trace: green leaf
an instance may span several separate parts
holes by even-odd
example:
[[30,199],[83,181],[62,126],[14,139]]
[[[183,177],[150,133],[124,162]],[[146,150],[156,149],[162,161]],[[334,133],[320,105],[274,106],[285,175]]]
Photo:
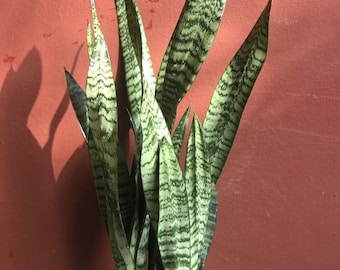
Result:
[[144,222],[143,229],[142,227],[141,235],[139,240],[139,244],[136,257],[136,270],[146,270],[147,260],[148,245],[149,237],[150,223],[150,219],[149,215],[146,215]]
[[88,114],[86,104],[86,95],[77,82],[67,70],[65,68],[65,72],[67,83],[68,93],[69,93],[72,105],[77,117],[81,130],[85,140],[87,141],[88,134],[89,130],[89,125]]
[[172,140],[173,145],[176,156],[179,156],[180,151],[182,146],[185,133],[188,122],[188,120],[190,112],[190,107],[188,107],[181,118],[174,132],[174,134]]
[[189,89],[197,75],[205,58],[209,51],[220,23],[222,15],[224,11],[226,0],[187,0],[181,14],[177,25],[162,61],[156,84],[156,96],[170,130],[171,130],[176,116],[176,110],[179,103]]
[[159,220],[158,235],[157,235],[161,257],[165,269],[192,269],[190,266],[190,231],[188,201],[186,186],[177,157],[170,142],[165,139],[163,139],[160,146],[159,157]]
[[205,263],[213,238],[214,232],[215,232],[216,224],[217,208],[218,204],[217,193],[215,183],[211,183],[211,196],[209,206],[208,215],[208,219],[204,236],[204,239],[202,251],[200,256],[200,260],[198,269],[202,269]]
[[106,44],[103,35],[101,31],[94,4],[92,1],[92,9],[94,33],[95,42],[94,43],[92,55],[91,55],[86,88],[86,100],[89,118],[89,127],[93,135],[93,139],[101,159],[104,163],[110,180],[110,184],[115,193],[115,201],[118,202],[118,181],[117,166],[118,160],[117,156],[118,134],[118,115],[116,95],[114,80]]
[[122,220],[124,227],[125,232],[127,239],[130,239],[133,223],[133,219],[135,211],[135,204],[136,194],[135,196],[136,188],[134,178],[130,177],[127,165],[125,159],[124,154],[120,146],[118,146],[118,182],[119,204],[120,216]]
[[[109,56],[104,37],[101,30],[96,11],[94,1],[91,1],[92,8],[93,26],[94,41],[90,57],[90,61],[86,89],[86,104],[88,109],[89,123],[89,150],[95,173],[102,177],[97,185],[102,190],[99,196],[104,195],[105,201],[105,210],[103,206],[101,211],[106,210],[105,216],[107,227],[111,242],[112,248],[115,258],[117,269],[134,269],[134,263],[129,248],[120,211],[118,185],[118,114],[115,85]],[[99,172],[96,170],[103,170]]]
[[203,126],[204,126],[207,148],[211,157],[211,173],[214,182],[216,182],[222,170],[232,145],[245,106],[251,91],[265,60],[267,52],[268,36],[268,26],[271,1],[269,1],[258,21],[247,38],[226,69],[217,86],[214,93],[207,112]]
[[196,115],[194,116],[193,123],[190,132],[188,142],[185,164],[185,179],[188,198],[191,240],[191,269],[197,269],[199,265],[205,239],[204,237],[206,233],[207,225],[209,214],[209,208],[211,197],[211,180],[209,158],[204,139],[203,129]]
[[95,187],[98,203],[100,210],[101,213],[104,219],[104,221],[107,231],[109,231],[108,223],[107,218],[106,200],[105,185],[106,180],[107,182],[106,175],[106,171],[105,166],[102,161],[99,154],[93,139],[91,132],[90,131],[88,138],[88,150],[92,168],[93,170],[94,177]]
[[126,84],[132,119],[136,128],[136,132],[139,132],[140,124],[141,99],[143,92],[143,88],[146,83],[154,93],[155,84],[155,80],[151,63],[149,51],[143,26],[138,9],[134,0],[115,0],[118,19],[119,32],[122,52],[124,63]]
[[121,219],[120,214],[119,208],[115,206],[119,203],[115,199],[115,195],[108,181],[105,181],[105,187],[107,216],[109,231],[109,235],[114,256],[117,270],[131,270],[135,269],[134,261],[130,251],[127,239],[123,228],[123,224]]
[[170,142],[171,140],[170,134],[161,111],[153,94],[149,89],[145,89],[143,97],[141,112],[141,124],[143,141],[142,144],[141,161],[140,159],[141,167],[141,176],[146,204],[151,221],[154,230],[157,231],[158,221],[158,161],[159,141],[165,138]]

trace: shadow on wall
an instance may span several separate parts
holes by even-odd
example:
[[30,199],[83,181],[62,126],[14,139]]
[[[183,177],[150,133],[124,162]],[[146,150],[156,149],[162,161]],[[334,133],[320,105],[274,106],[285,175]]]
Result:
[[[97,207],[91,169],[89,165],[85,145],[76,150],[65,166],[57,182],[53,178],[51,149],[56,130],[70,103],[66,92],[51,123],[49,140],[45,147],[41,148],[27,126],[27,119],[40,90],[42,75],[42,63],[40,55],[37,49],[33,48],[27,55],[16,72],[11,67],[4,81],[0,95],[0,217],[0,234],[2,245],[0,245],[0,260],[3,269],[98,269],[112,269],[113,265],[98,265],[98,260],[102,260],[103,250],[98,248],[99,243],[106,240],[106,236],[102,237],[106,232]],[[73,67],[74,68],[81,46],[76,55]]]

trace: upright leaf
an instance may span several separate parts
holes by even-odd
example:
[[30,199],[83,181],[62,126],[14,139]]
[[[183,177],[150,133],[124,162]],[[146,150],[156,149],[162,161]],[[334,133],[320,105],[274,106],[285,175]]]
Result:
[[190,231],[188,201],[186,186],[179,163],[172,146],[166,139],[163,139],[160,146],[159,157],[159,220],[158,235],[157,235],[161,257],[165,269],[191,269],[190,264],[191,257],[190,254]]
[[[116,265],[118,269],[133,269],[134,263],[131,254],[129,250],[123,223],[119,210],[118,175],[118,115],[115,86],[111,65],[104,37],[101,30],[93,0],[91,1],[92,9],[94,42],[91,51],[89,68],[86,87],[86,104],[88,109],[89,125],[89,151],[95,163],[94,165],[103,170],[98,174],[102,174],[100,186],[103,190],[103,194],[105,198],[105,205],[106,215],[106,222],[111,242],[112,248],[116,261]],[[89,47],[92,44],[88,42]]]
[[130,177],[127,165],[125,159],[123,151],[119,145],[118,148],[118,182],[119,204],[120,216],[122,220],[124,226],[124,230],[126,235],[128,239],[130,239],[133,223],[133,219],[135,211],[136,201],[135,203],[136,197],[136,188],[134,178]]
[[69,72],[65,69],[66,78],[67,82],[67,86],[71,101],[73,108],[75,112],[83,135],[85,140],[87,141],[88,134],[89,130],[89,124],[87,108],[86,103],[86,96],[84,92],[76,81]]
[[115,0],[118,19],[119,32],[122,52],[124,62],[126,83],[131,115],[133,121],[136,128],[136,132],[139,132],[140,124],[140,119],[141,99],[143,91],[143,85],[147,83],[154,93],[155,84],[155,80],[151,64],[150,56],[143,26],[138,9],[134,0]]
[[208,217],[204,237],[202,250],[200,256],[199,262],[198,269],[202,269],[205,263],[213,238],[216,226],[216,221],[217,211],[218,201],[216,187],[215,183],[211,183],[211,196],[209,204]]
[[189,136],[185,164],[185,176],[186,188],[188,196],[189,215],[190,221],[191,267],[190,269],[198,269],[205,239],[209,212],[209,207],[211,196],[211,181],[209,159],[204,139],[203,129],[196,115],[193,122]]
[[145,90],[143,97],[141,113],[141,123],[143,142],[142,140],[141,165],[141,175],[143,186],[145,199],[147,208],[150,215],[150,219],[154,230],[157,231],[158,217],[158,164],[158,159],[159,143],[161,139],[166,138],[169,142],[171,141],[170,134],[162,114],[154,96],[150,90],[146,89]]
[[178,104],[192,84],[210,48],[213,41],[222,17],[225,8],[226,0],[187,0],[183,9],[179,20],[162,61],[156,84],[156,96],[170,130],[171,130],[176,115],[176,111]]
[[203,126],[205,131],[207,145],[211,159],[211,170],[213,181],[216,182],[222,170],[236,134],[243,111],[251,91],[265,60],[267,52],[268,36],[268,26],[271,1],[269,1],[258,21],[247,38],[226,69],[217,86],[214,93],[207,112]]
[[147,257],[148,245],[149,237],[150,223],[150,219],[149,215],[146,215],[142,229],[139,241],[139,245],[137,250],[136,259],[136,270],[144,270],[146,269],[147,261]]
[[95,145],[99,152],[100,157],[105,164],[110,181],[110,185],[115,193],[115,201],[118,202],[118,183],[117,166],[118,124],[118,117],[116,93],[111,65],[104,37],[101,31],[94,4],[92,1],[92,9],[94,33],[94,38],[95,40],[89,66],[86,88],[86,100],[89,118],[89,128],[91,129]]
[[178,156],[180,152],[182,145],[186,129],[190,112],[190,107],[188,107],[181,118],[174,132],[173,136],[172,141],[176,156]]

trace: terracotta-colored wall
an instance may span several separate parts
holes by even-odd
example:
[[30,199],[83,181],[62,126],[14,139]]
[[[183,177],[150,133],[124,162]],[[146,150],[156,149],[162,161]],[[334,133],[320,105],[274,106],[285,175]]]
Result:
[[[339,90],[340,52],[340,2],[336,0],[322,1],[273,1],[270,29],[270,40],[268,60],[249,100],[236,140],[221,178],[218,184],[219,204],[217,231],[205,269],[260,270],[274,269],[307,270],[340,269],[340,178],[339,174],[340,154],[340,94]],[[107,237],[97,207],[87,153],[66,93],[63,67],[70,69],[81,85],[85,84],[88,61],[84,45],[86,20],[90,18],[89,0],[67,1],[13,0],[1,1],[0,56],[0,268],[9,270],[50,269],[75,270],[113,269],[114,265]],[[266,1],[230,0],[212,51],[191,91],[183,101],[182,110],[191,102],[194,111],[203,119],[213,88],[221,73],[253,25]],[[157,70],[184,0],[169,1],[157,0],[137,0],[145,23],[155,70]],[[116,20],[113,1],[96,0],[105,35],[109,43],[114,70],[118,70],[118,46]]]

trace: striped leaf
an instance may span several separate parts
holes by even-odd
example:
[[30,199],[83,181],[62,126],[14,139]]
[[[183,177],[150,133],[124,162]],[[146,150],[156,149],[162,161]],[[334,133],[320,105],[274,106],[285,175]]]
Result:
[[173,145],[176,156],[178,156],[180,152],[182,146],[185,133],[188,122],[188,120],[190,112],[190,107],[188,107],[181,118],[175,130],[173,135],[172,140]]
[[100,159],[100,154],[96,148],[92,134],[90,129],[88,140],[88,144],[89,154],[94,175],[97,198],[100,210],[104,220],[111,241],[111,245],[115,260],[117,270],[122,270],[129,269],[125,266],[129,265],[132,270],[133,264],[131,255],[128,251],[128,245],[121,216],[119,210],[115,206],[119,203],[114,201],[115,200],[112,189],[109,185],[107,174],[107,170],[105,167],[105,163]]
[[67,70],[65,68],[65,73],[66,77],[68,92],[69,93],[72,105],[75,112],[83,135],[85,140],[87,141],[88,134],[89,130],[89,125],[88,114],[86,104],[86,95],[77,82]]
[[103,35],[101,31],[94,4],[92,1],[92,8],[94,35],[95,40],[89,66],[86,88],[86,100],[89,118],[89,127],[92,133],[95,145],[98,150],[101,159],[104,163],[107,170],[107,175],[110,180],[110,185],[115,193],[115,201],[118,202],[118,181],[117,166],[118,160],[117,156],[118,134],[118,116],[116,94],[114,80],[106,44]]
[[155,80],[151,63],[149,51],[144,30],[138,9],[134,0],[115,0],[118,19],[119,32],[121,47],[124,63],[126,84],[132,119],[136,128],[136,132],[139,132],[140,124],[141,99],[143,91],[143,85],[147,83],[151,90],[155,88]]
[[183,9],[179,20],[162,61],[156,84],[156,97],[158,101],[168,125],[171,131],[176,114],[177,106],[192,84],[197,75],[204,60],[211,46],[220,23],[221,18],[225,8],[226,0],[187,0]]
[[105,182],[107,181],[106,176],[106,172],[105,165],[102,161],[99,154],[93,139],[91,132],[90,132],[88,138],[87,136],[88,144],[88,150],[92,168],[94,176],[95,187],[97,198],[98,203],[100,211],[104,219],[104,221],[107,231],[109,231],[109,227],[107,217],[106,197],[105,188]]
[[198,269],[202,269],[205,263],[213,238],[214,232],[215,232],[216,224],[217,209],[218,203],[216,187],[215,183],[211,183],[211,196],[209,206],[208,218],[205,232],[204,236],[203,247],[200,255],[200,259]]
[[159,141],[165,137],[169,142],[171,141],[170,134],[162,114],[153,93],[146,87],[143,97],[141,112],[141,124],[143,141],[142,142],[141,161],[140,159],[141,167],[141,174],[146,204],[151,221],[154,230],[157,231],[158,221],[158,161]]
[[144,270],[146,269],[147,261],[148,243],[149,239],[150,223],[150,219],[149,215],[146,215],[144,222],[143,221],[144,224],[142,228],[140,237],[139,242],[138,240],[139,244],[137,251],[136,257],[136,261],[135,266],[136,264],[136,270]]
[[102,169],[102,178],[97,186],[102,189],[105,199],[105,205],[106,215],[106,222],[116,263],[117,269],[133,269],[134,263],[129,248],[120,211],[118,185],[118,158],[119,154],[118,147],[118,115],[115,85],[109,57],[106,44],[100,26],[95,8],[94,1],[91,1],[92,7],[94,43],[91,51],[89,68],[86,87],[86,103],[88,110],[90,135],[88,144],[91,160],[93,157],[98,165],[97,169]]
[[211,178],[210,173],[209,158],[204,139],[203,129],[196,115],[194,117],[189,136],[185,164],[185,179],[188,198],[190,225],[190,231],[191,237],[190,241],[191,249],[191,269],[198,269],[205,239],[204,237],[206,233],[211,195]]
[[129,248],[128,242],[123,228],[123,224],[120,215],[120,210],[115,206],[119,203],[115,199],[115,193],[112,189],[108,181],[106,181],[105,184],[106,206],[107,212],[107,219],[108,223],[109,231],[108,231],[115,260],[116,268],[118,270],[131,270],[135,269],[135,264]]
[[118,181],[119,203],[120,216],[124,226],[125,233],[128,239],[130,239],[132,230],[134,214],[135,213],[136,193],[135,195],[136,190],[134,178],[130,177],[128,168],[125,159],[123,151],[118,144]]
[[267,52],[268,36],[268,26],[271,1],[269,1],[258,21],[247,38],[226,69],[219,82],[216,88],[209,106],[205,119],[204,124],[207,146],[211,159],[211,170],[213,181],[216,182],[221,172],[232,145],[245,106],[251,91],[265,60]]
[[192,269],[190,266],[190,231],[191,231],[189,218],[190,218],[187,192],[185,183],[179,163],[172,146],[165,138],[161,142],[159,154],[159,215],[158,240],[161,257],[165,269]]

